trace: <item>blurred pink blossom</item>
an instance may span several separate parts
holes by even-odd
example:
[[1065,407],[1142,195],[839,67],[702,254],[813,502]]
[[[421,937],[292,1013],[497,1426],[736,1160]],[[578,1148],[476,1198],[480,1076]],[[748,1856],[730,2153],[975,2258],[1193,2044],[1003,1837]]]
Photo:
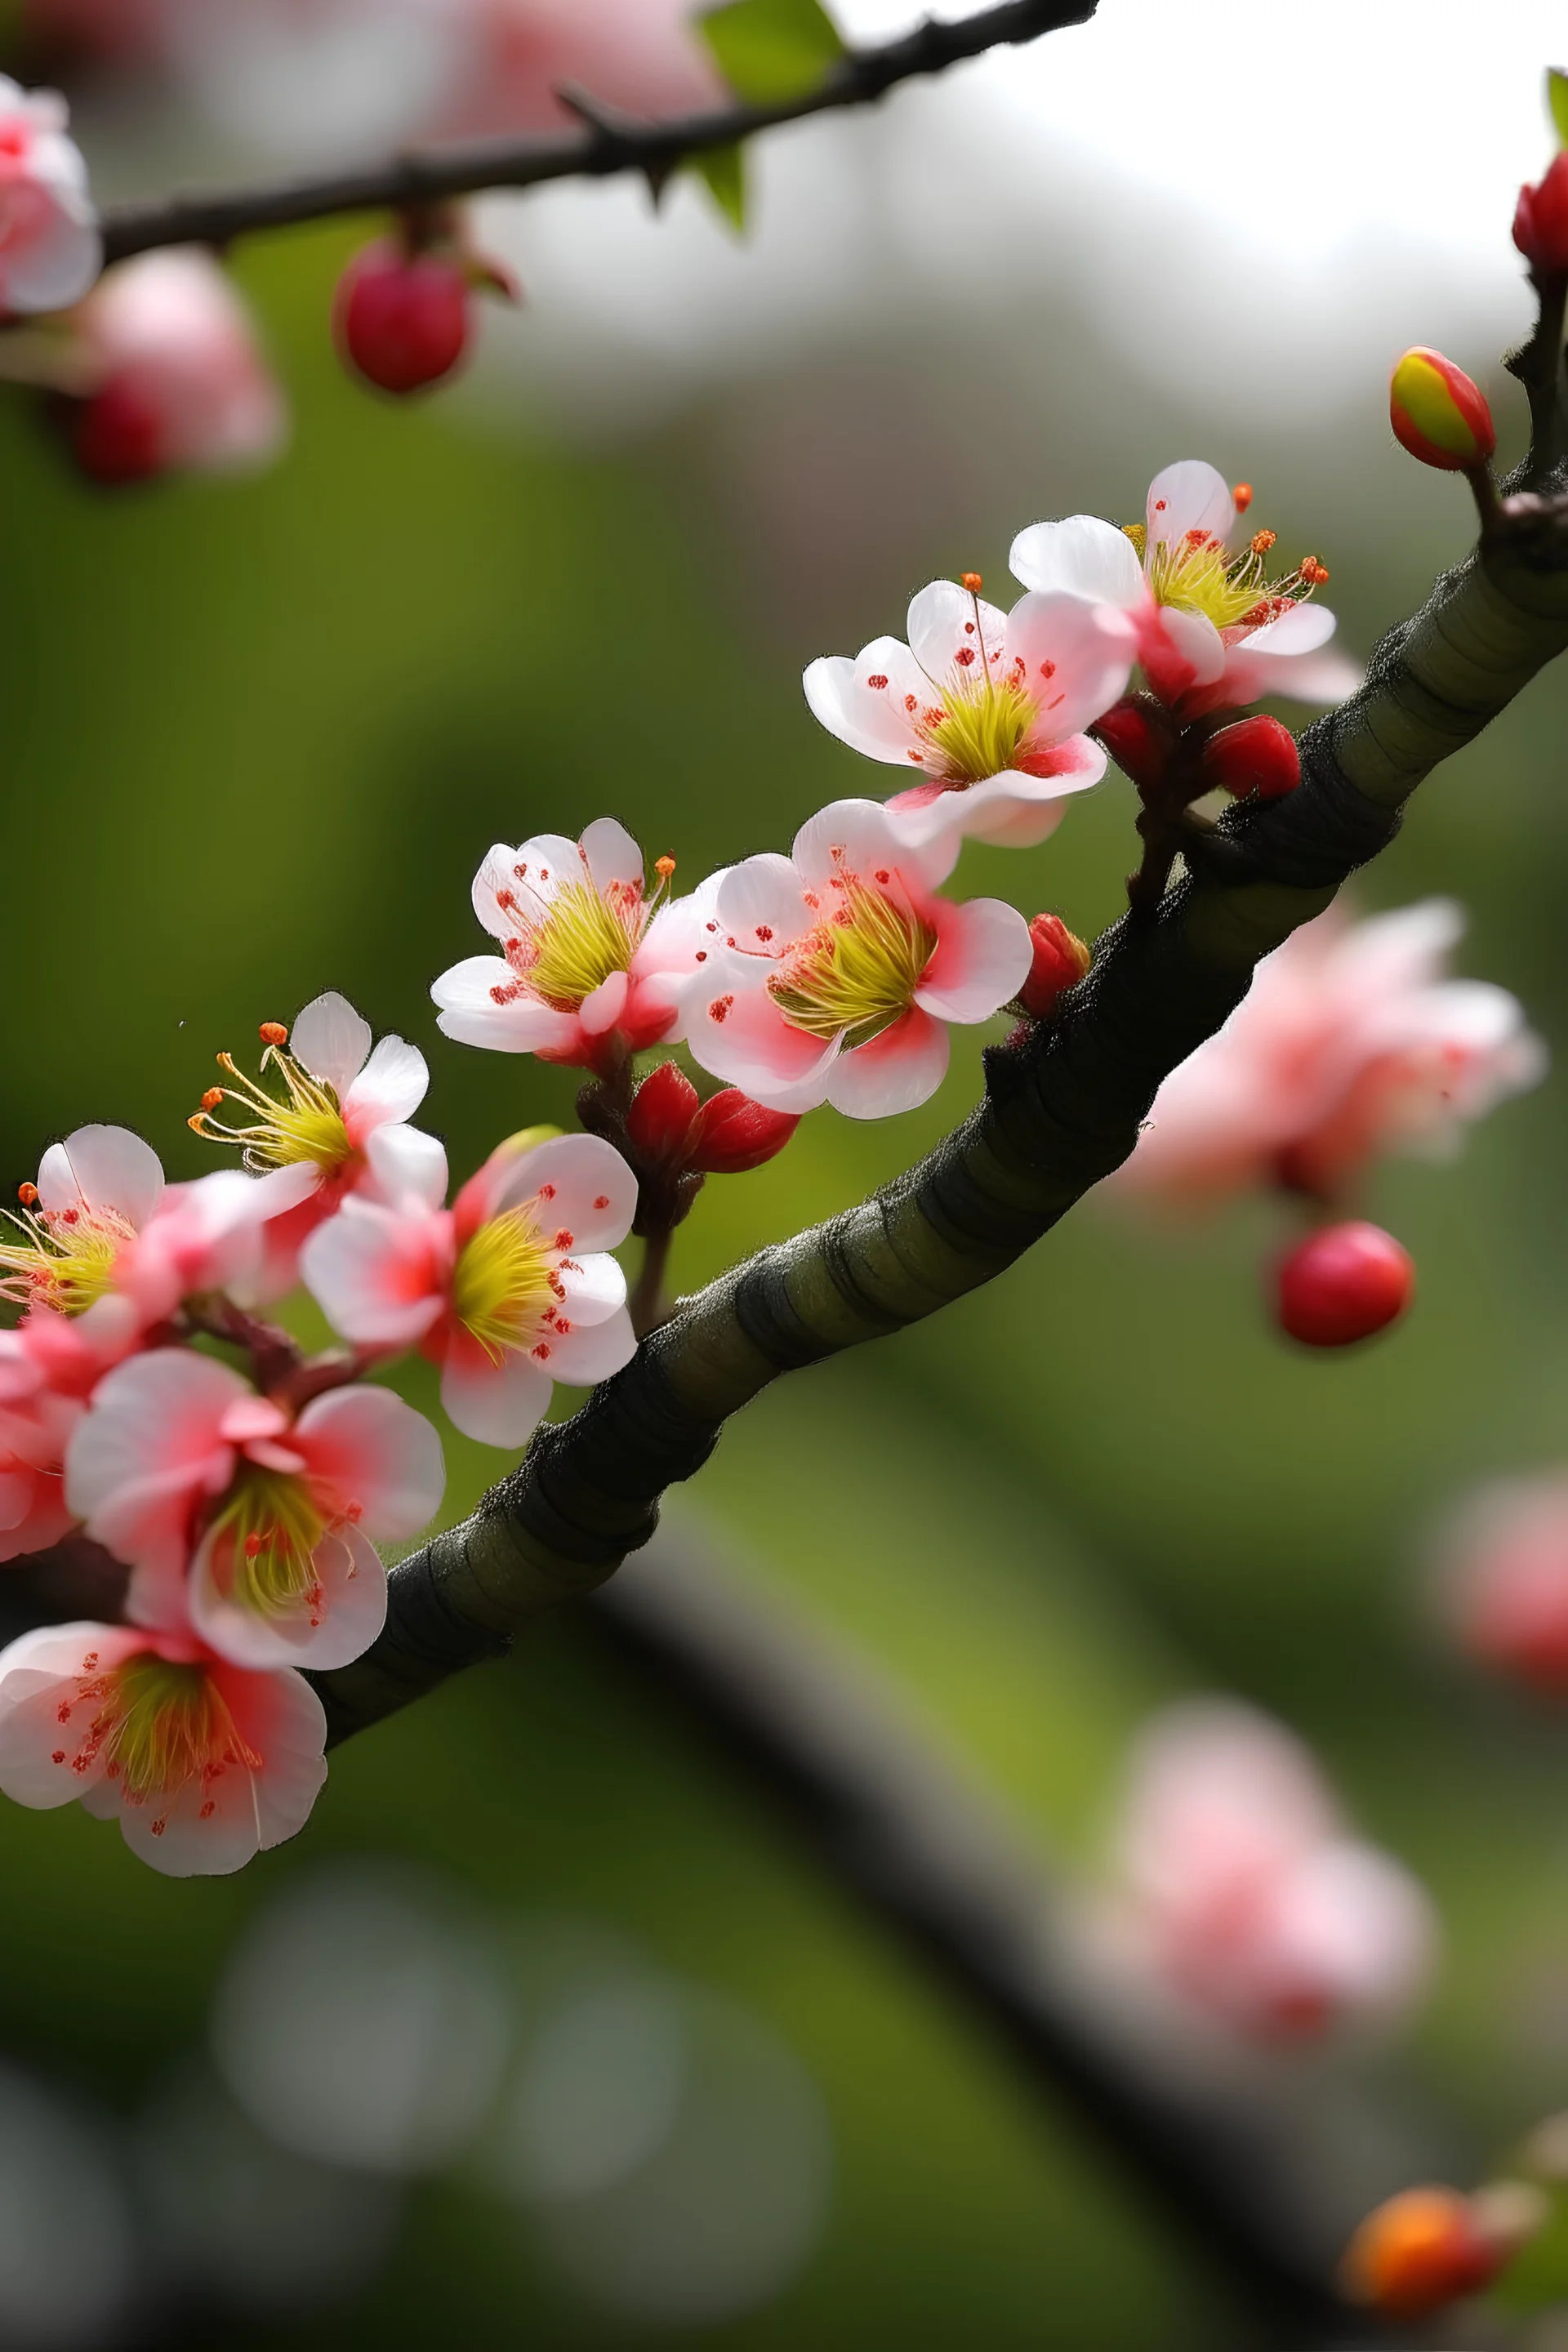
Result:
[[1220,1031],[1166,1079],[1121,1182],[1144,1193],[1195,1203],[1271,1183],[1335,1201],[1375,1155],[1398,1148],[1437,1154],[1457,1150],[1462,1127],[1542,1077],[1548,1057],[1514,997],[1499,986],[1446,976],[1447,955],[1464,929],[1461,909],[1447,900],[1432,900],[1357,922],[1336,907],[1299,930],[1259,965],[1248,993]]
[[1241,1703],[1200,1699],[1173,1706],[1147,1726],[1133,1747],[1115,1836],[1119,1921],[1123,1941],[1139,1970],[1249,2036],[1275,2041],[1318,2033],[1342,2021],[1396,2011],[1412,2000],[1428,1971],[1436,1943],[1436,1918],[1426,1894],[1400,1864],[1350,1833],[1310,1752],[1289,1732]]
[[70,112],[64,99],[51,90],[26,91],[8,78],[0,75],[0,311],[19,315],[60,310],[79,300],[92,284],[101,265],[101,246],[82,154],[66,132]]
[[287,436],[288,415],[283,393],[261,357],[247,310],[223,269],[205,251],[188,247],[147,253],[114,268],[100,280],[75,315],[87,396],[69,413],[73,447],[85,470],[104,480],[135,479],[179,469],[226,473],[262,466],[279,452]]
[[1446,1612],[1461,1644],[1475,1657],[1549,1692],[1568,1692],[1568,1469],[1491,1483],[1468,1497],[1441,1534],[1440,1553]]

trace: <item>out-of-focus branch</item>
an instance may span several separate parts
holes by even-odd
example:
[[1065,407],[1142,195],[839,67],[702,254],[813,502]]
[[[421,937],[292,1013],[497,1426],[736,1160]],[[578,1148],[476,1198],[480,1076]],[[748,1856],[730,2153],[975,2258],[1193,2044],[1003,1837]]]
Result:
[[595,1588],[654,1532],[661,1492],[700,1468],[730,1417],[779,1375],[915,1322],[1000,1273],[1130,1154],[1160,1081],[1220,1025],[1246,992],[1256,961],[1329,903],[1340,883],[1393,837],[1404,802],[1436,764],[1473,739],[1568,642],[1568,504],[1560,488],[1504,499],[1484,545],[1438,583],[1420,612],[1384,638],[1363,688],[1301,738],[1302,783],[1285,799],[1234,810],[1148,923],[1120,922],[1100,939],[1091,973],[1025,1044],[989,1052],[984,1103],[919,1165],[865,1203],[755,1257],[683,1302],[572,1421],[541,1429],[522,1463],[460,1528],[437,1537],[395,1570],[386,1630],[362,1660],[319,1680],[336,1738],[373,1722],[460,1667],[501,1652],[542,1608]]
[[901,39],[847,53],[819,87],[802,96],[770,105],[737,103],[654,124],[604,110],[583,94],[563,94],[587,126],[583,133],[559,138],[490,137],[414,149],[377,163],[332,174],[110,205],[102,216],[106,263],[154,247],[199,242],[222,247],[245,234],[362,211],[417,207],[493,188],[521,189],[570,178],[603,178],[638,172],[658,191],[684,163],[789,121],[875,101],[905,80],[939,73],[998,46],[1021,44],[1092,17],[1099,0],[1001,0],[1001,4],[954,22],[927,21]]
[[909,1947],[970,2021],[988,2034],[1021,2078],[1086,2126],[1279,2347],[1385,2340],[1365,2315],[1348,2311],[1333,2284],[1337,2254],[1367,2206],[1433,2161],[1399,2119],[1343,2113],[1349,2091],[1299,2076],[1239,2072],[1228,2080],[1174,2063],[1172,2046],[1109,1995],[1071,1930],[1071,1912],[1042,1859],[994,1796],[969,1779],[864,1662],[847,1657],[779,1601],[755,1594],[683,1534],[657,1539],[648,1555],[595,1599],[597,1635],[781,1809],[834,1885]]

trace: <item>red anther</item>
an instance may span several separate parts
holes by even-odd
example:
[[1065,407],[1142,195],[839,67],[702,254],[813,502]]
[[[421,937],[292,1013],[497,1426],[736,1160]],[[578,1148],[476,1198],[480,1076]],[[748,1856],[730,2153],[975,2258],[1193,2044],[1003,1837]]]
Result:
[[1234,486],[1232,490],[1233,505],[1237,515],[1245,514],[1253,501],[1254,492],[1251,485],[1244,482]]
[[1267,554],[1276,544],[1278,534],[1270,529],[1263,528],[1254,534],[1250,541],[1250,549],[1253,553],[1261,556]]
[[29,1208],[37,1204],[39,1198],[37,1188],[32,1182],[24,1182],[18,1186],[17,1196],[22,1205]]
[[966,572],[961,577],[961,584],[966,593],[976,597],[981,592],[984,584],[983,575],[974,572]]
[[204,1092],[201,1098],[201,1110],[205,1113],[209,1113],[218,1108],[225,1098],[224,1089],[217,1087],[211,1087]]
[[1479,2225],[1472,2200],[1449,2187],[1426,2186],[1405,2189],[1378,2207],[1359,2225],[1342,2265],[1346,2287],[1354,2301],[1394,2318],[1415,2320],[1488,2286],[1517,2248],[1511,2242],[1500,2242]]
[[709,1007],[710,1017],[717,1024],[722,1024],[734,1002],[733,993],[722,996],[711,1002]]
[[407,394],[448,376],[463,358],[470,339],[471,290],[460,259],[434,252],[411,257],[394,242],[383,240],[363,249],[349,265],[339,285],[333,316],[341,355],[363,379],[394,394]]
[[79,468],[92,480],[105,487],[116,487],[151,478],[163,471],[168,463],[165,422],[156,407],[133,382],[119,378],[87,399],[67,404],[62,412],[71,454]]
[[763,1165],[784,1149],[799,1124],[799,1117],[767,1109],[734,1088],[727,1088],[711,1097],[698,1112],[688,1150],[687,1165],[693,1172],[706,1175],[745,1172]]
[[252,1560],[258,1558],[265,1548],[263,1538],[258,1532],[253,1530],[247,1535],[243,1547],[246,1558]]
[[1294,790],[1300,781],[1300,760],[1296,740],[1280,721],[1260,713],[1223,729],[1205,745],[1200,764],[1205,784],[1243,798],[1254,793],[1264,800],[1280,797]]
[[1568,275],[1568,151],[1560,152],[1540,183],[1521,187],[1513,223],[1513,241],[1540,278]]
[[1415,1288],[1415,1267],[1407,1252],[1391,1235],[1370,1223],[1356,1221],[1321,1229],[1289,1252],[1275,1269],[1275,1312],[1281,1329],[1304,1345],[1318,1348],[1340,1348],[1366,1339],[1400,1318],[1409,1305]]
[[628,1138],[640,1159],[664,1166],[684,1165],[689,1134],[700,1105],[697,1089],[674,1061],[668,1061],[657,1066],[638,1086],[626,1119]]
[[260,1024],[258,1032],[261,1042],[267,1046],[279,1048],[287,1045],[289,1034],[288,1026],[279,1023],[269,1021]]
[[667,883],[672,877],[676,869],[677,862],[673,856],[664,856],[655,860],[655,870],[660,880]]
[[1091,950],[1054,914],[1042,911],[1028,926],[1035,953],[1031,970],[1019,992],[1018,1001],[1033,1019],[1040,1020],[1051,1012],[1063,993],[1085,975],[1092,961]]
[[1308,584],[1314,587],[1325,584],[1330,577],[1329,570],[1313,556],[1304,558],[1298,568],[1301,579]]
[[1135,784],[1143,791],[1158,783],[1165,772],[1173,740],[1171,730],[1139,702],[1126,698],[1102,715],[1090,730]]

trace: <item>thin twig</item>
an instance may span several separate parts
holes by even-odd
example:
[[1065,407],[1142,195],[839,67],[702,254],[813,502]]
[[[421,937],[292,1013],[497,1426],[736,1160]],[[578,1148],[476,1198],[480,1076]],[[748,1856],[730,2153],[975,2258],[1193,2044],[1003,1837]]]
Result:
[[942,72],[998,46],[1017,45],[1091,18],[1099,0],[1001,0],[1001,4],[951,24],[930,20],[897,41],[848,52],[816,89],[773,105],[734,103],[676,120],[647,124],[618,117],[575,90],[567,102],[589,125],[584,133],[556,138],[489,137],[429,146],[353,170],[237,189],[125,202],[107,207],[102,221],[107,263],[155,247],[199,242],[222,247],[243,235],[347,214],[416,206],[493,188],[522,189],[558,180],[641,173],[658,192],[685,163],[786,122],[875,101],[905,80]]

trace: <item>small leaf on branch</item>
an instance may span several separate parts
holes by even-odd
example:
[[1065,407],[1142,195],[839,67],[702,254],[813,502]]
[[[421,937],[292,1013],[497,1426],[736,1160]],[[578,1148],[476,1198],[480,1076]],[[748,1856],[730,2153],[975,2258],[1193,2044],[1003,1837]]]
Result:
[[726,79],[739,97],[752,104],[787,103],[816,89],[846,54],[845,44],[819,0],[728,0],[697,18],[698,27]]
[[743,142],[739,142],[699,153],[692,158],[691,168],[703,180],[717,206],[737,233],[743,235],[747,225],[748,194],[748,173]]
[[1560,144],[1568,149],[1568,70],[1554,68],[1548,69],[1546,80],[1548,108]]

